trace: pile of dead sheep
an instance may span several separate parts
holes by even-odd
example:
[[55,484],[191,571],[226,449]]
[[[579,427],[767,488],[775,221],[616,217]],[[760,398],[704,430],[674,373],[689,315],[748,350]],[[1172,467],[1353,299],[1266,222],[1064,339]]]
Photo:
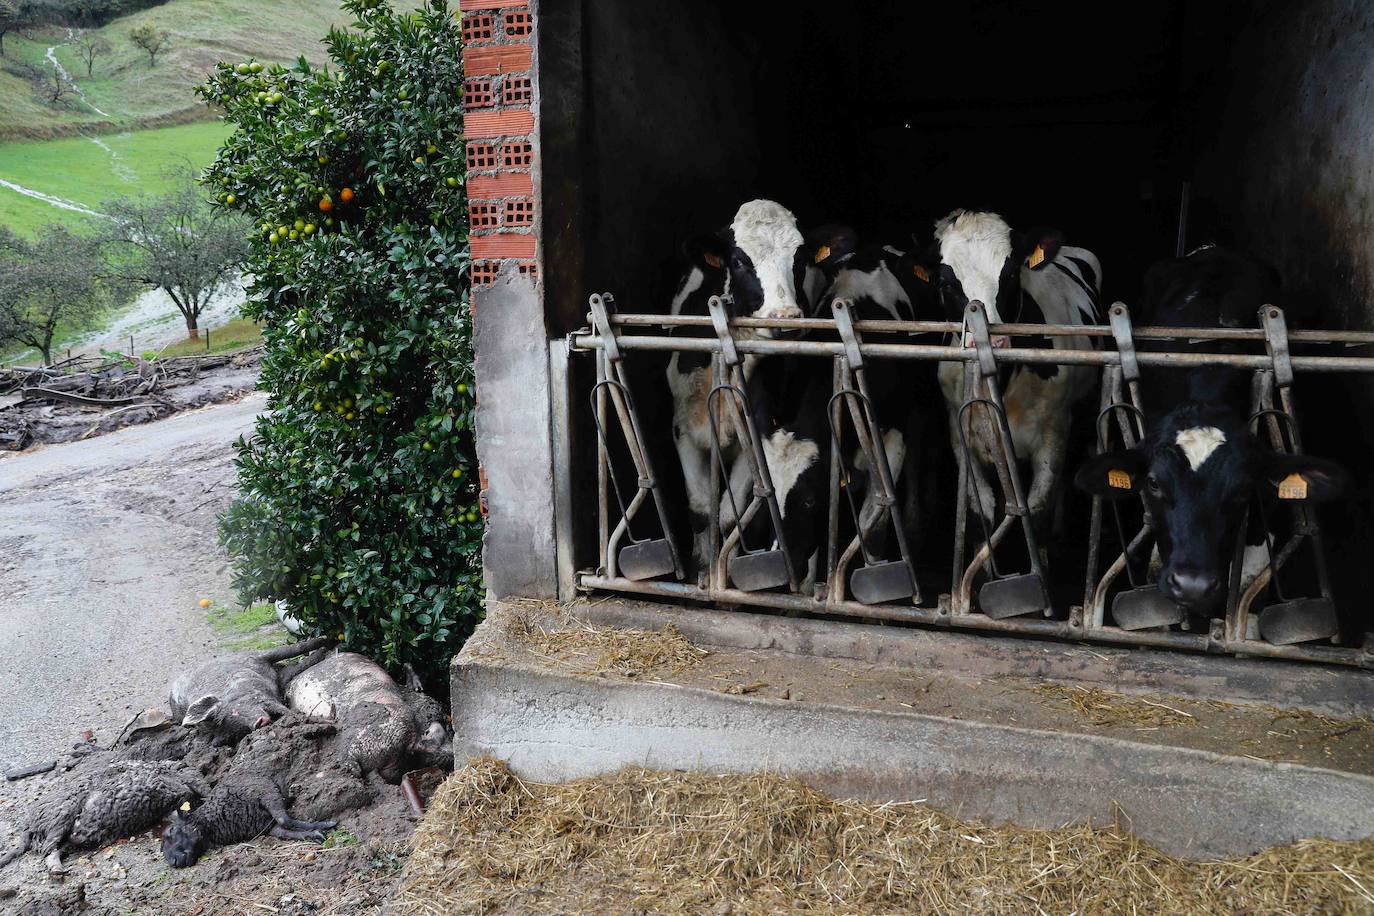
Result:
[[169,821],[160,838],[163,858],[174,867],[192,866],[209,848],[252,840],[267,833],[284,839],[322,841],[344,812],[366,806],[389,784],[408,783],[408,771],[436,767],[452,770],[452,743],[442,706],[423,692],[410,671],[403,687],[366,656],[332,650],[326,637],[258,653],[216,657],[181,674],[170,687],[169,710],[148,710],[132,719],[110,748],[99,747],[89,738],[52,766],[55,772],[28,806],[16,842],[0,854],[0,869],[28,851],[45,857],[49,871],[63,873],[63,855],[78,849],[104,846]]

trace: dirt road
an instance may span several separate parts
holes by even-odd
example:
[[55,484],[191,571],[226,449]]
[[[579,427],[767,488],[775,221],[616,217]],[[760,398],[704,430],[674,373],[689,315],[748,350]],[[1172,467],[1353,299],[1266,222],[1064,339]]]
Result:
[[90,727],[104,744],[110,742],[131,712],[165,703],[167,685],[179,669],[211,652],[218,640],[197,601],[204,596],[224,605],[231,602],[226,560],[214,533],[214,517],[232,498],[232,441],[251,430],[253,419],[265,406],[265,395],[257,395],[77,443],[0,457],[0,684],[0,766],[54,757]]

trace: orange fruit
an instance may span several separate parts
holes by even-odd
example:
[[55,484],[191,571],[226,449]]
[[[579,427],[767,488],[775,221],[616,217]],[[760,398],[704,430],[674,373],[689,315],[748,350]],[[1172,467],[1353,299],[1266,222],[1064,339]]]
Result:
[[202,608],[208,608],[212,603],[210,599],[206,598],[201,598],[198,605]]
[[318,209],[323,212],[330,212],[333,208],[333,204],[331,199],[327,195],[319,200]]
[[340,193],[340,199],[346,203],[351,201],[354,197],[354,193],[351,188],[345,187]]

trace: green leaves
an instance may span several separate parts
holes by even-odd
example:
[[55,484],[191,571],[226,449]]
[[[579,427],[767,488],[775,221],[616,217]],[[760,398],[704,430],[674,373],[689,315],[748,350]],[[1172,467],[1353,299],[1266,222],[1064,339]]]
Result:
[[[244,72],[222,63],[202,91],[238,127],[205,177],[223,206],[245,212],[254,225],[247,274],[254,278],[245,312],[266,324],[262,380],[274,407],[238,455],[241,497],[221,519],[221,534],[232,556],[241,599],[282,598],[314,631],[341,635],[348,645],[393,666],[409,661],[424,675],[438,675],[481,616],[480,523],[473,469],[476,465],[471,423],[472,364],[465,193],[431,175],[464,175],[459,24],[441,2],[427,3],[412,19],[361,0],[344,3],[358,21],[352,31],[333,31],[326,40],[333,70],[314,70],[303,60],[293,67]],[[414,108],[396,96],[401,86],[423,87],[424,104]],[[424,155],[436,168],[415,169],[415,156]]]

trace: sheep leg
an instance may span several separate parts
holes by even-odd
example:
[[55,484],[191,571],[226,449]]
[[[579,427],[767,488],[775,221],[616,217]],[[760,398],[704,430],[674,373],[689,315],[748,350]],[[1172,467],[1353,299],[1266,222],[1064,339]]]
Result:
[[273,819],[276,825],[273,829],[273,834],[277,835],[277,828],[290,832],[307,834],[307,838],[312,838],[318,834],[322,840],[321,831],[331,829],[337,825],[336,821],[307,822],[296,819],[287,811],[283,799],[279,796],[274,796],[263,800],[264,806]]
[[275,837],[286,840],[299,841],[322,842],[325,838],[321,831],[294,830],[275,824],[270,830],[270,834]]
[[45,864],[49,873],[55,875],[64,875],[69,873],[69,869],[63,864],[60,847],[49,852],[45,858]]

